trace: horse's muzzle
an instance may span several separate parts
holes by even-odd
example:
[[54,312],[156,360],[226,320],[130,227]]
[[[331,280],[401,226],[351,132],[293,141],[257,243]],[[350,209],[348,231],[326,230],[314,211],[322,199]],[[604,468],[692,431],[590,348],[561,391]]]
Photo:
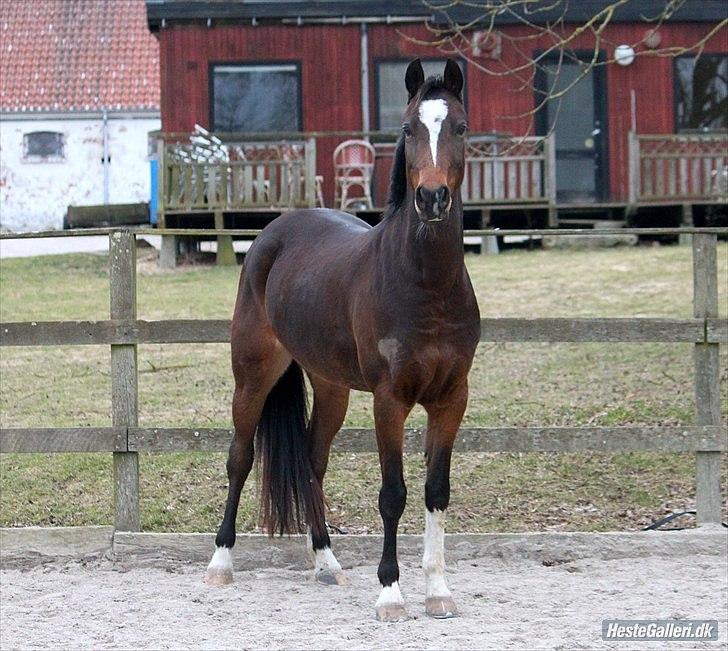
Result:
[[452,198],[449,189],[443,185],[435,190],[431,190],[422,186],[418,186],[415,193],[415,207],[421,221],[429,223],[443,221],[447,216],[452,203]]

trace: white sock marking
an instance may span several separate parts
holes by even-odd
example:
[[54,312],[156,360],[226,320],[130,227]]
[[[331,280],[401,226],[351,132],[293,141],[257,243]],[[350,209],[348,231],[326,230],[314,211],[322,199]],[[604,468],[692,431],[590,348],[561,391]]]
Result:
[[217,547],[208,566],[208,570],[213,570],[218,573],[222,573],[228,571],[232,572],[233,566],[232,561],[232,557],[230,548],[224,547]]
[[307,548],[310,556],[314,564],[315,575],[327,570],[334,574],[342,573],[342,569],[339,563],[335,557],[330,547],[326,547],[322,549],[313,550],[311,531],[309,526],[307,538]]
[[424,552],[422,565],[426,578],[426,597],[451,597],[451,594],[445,582],[444,573],[445,564],[444,557],[444,527],[446,512],[438,510],[432,511],[426,510],[426,523],[424,541]]
[[419,115],[420,121],[427,127],[429,134],[429,141],[432,157],[433,165],[437,166],[437,146],[442,123],[448,115],[448,105],[446,101],[442,99],[433,99],[421,102],[419,109]]
[[383,587],[381,591],[378,599],[375,605],[377,607],[395,604],[404,604],[404,600],[400,591],[398,582],[397,581],[388,586]]

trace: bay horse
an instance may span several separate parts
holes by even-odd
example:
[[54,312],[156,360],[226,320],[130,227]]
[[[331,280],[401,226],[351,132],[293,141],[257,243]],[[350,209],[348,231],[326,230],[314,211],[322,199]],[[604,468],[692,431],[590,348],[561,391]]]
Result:
[[[261,510],[268,533],[301,532],[303,518],[308,525],[308,547],[319,582],[339,585],[345,578],[331,548],[325,520],[323,486],[331,445],[345,418],[351,389],[371,392],[382,479],[378,502],[384,530],[383,552],[377,573],[382,589],[374,610],[381,621],[398,621],[408,618],[400,587],[395,537],[407,496],[403,473],[404,422],[415,404],[421,404],[427,412],[424,557],[423,566],[426,578],[426,613],[435,617],[453,617],[458,611],[444,578],[444,523],[450,495],[449,478],[452,448],[468,399],[468,374],[481,331],[478,306],[464,262],[461,186],[464,170],[466,115],[462,100],[463,75],[457,63],[448,59],[443,75],[425,79],[420,59],[409,64],[404,79],[409,98],[394,158],[387,210],[374,228],[352,215],[328,209],[301,209],[281,215],[263,230],[249,250],[242,270],[231,329],[232,366],[235,380],[233,407],[234,434],[227,462],[229,490],[223,519],[205,579],[210,585],[231,583],[235,523],[241,490],[256,457],[262,466]],[[308,375],[314,396],[309,420],[303,371]]]

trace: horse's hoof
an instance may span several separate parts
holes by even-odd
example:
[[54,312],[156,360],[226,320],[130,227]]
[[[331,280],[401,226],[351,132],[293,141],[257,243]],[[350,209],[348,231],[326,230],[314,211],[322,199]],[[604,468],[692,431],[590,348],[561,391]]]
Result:
[[333,572],[329,570],[323,570],[316,573],[315,578],[317,582],[326,585],[344,585],[346,582],[346,578],[343,572]]
[[378,621],[385,622],[403,622],[409,619],[405,606],[402,604],[388,604],[376,607],[376,617]]
[[431,617],[441,619],[454,617],[458,616],[458,610],[454,600],[450,597],[428,597],[425,602],[426,608],[426,614]]
[[204,579],[205,583],[211,586],[223,586],[233,583],[233,574],[231,570],[219,568],[208,568]]

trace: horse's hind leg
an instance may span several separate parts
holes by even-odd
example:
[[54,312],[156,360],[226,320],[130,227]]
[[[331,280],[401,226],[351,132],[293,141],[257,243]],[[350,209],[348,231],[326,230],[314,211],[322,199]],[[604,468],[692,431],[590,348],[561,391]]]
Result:
[[[349,400],[349,389],[332,384],[313,374],[308,374],[315,394],[310,424],[310,458],[315,477],[323,488],[323,482],[328,463],[331,445],[345,418]],[[345,581],[342,569],[331,550],[329,536],[325,524],[320,531],[310,528],[307,536],[309,552],[314,564],[316,581],[326,584],[341,584]]]
[[235,543],[235,525],[241,491],[252,467],[254,456],[254,437],[268,394],[291,361],[291,357],[282,347],[266,323],[252,313],[238,323],[234,322],[232,352],[235,387],[233,398],[233,420],[235,432],[229,451],[227,466],[229,486],[224,516],[215,541],[216,549],[207,569],[205,580],[212,585],[223,585],[233,582],[231,550]]

